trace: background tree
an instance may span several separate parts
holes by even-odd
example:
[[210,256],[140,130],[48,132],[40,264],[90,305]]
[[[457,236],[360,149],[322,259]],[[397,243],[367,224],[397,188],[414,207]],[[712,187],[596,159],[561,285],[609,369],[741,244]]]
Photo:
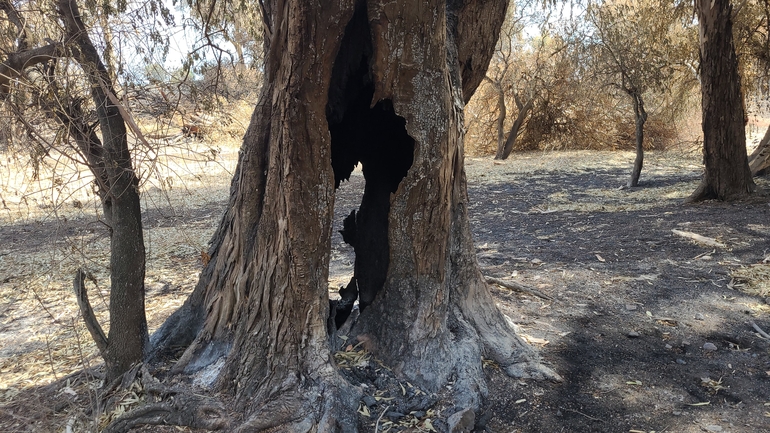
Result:
[[683,27],[682,9],[670,4],[662,11],[660,2],[644,0],[621,0],[589,5],[586,15],[588,21],[593,27],[591,42],[594,52],[592,56],[594,70],[606,85],[628,96],[632,104],[635,121],[635,141],[636,157],[627,187],[637,187],[644,159],[644,127],[648,117],[645,101],[651,91],[659,93],[669,92],[678,69],[688,60],[690,47]]
[[[734,33],[737,43],[736,49],[739,60],[739,69],[742,79],[744,105],[761,113],[763,107],[767,107],[768,95],[768,85],[770,81],[770,0],[754,0],[741,3],[733,15],[735,21]],[[764,174],[770,166],[770,127],[768,127],[758,145],[749,157],[749,164],[752,175]]]
[[[533,6],[516,12],[507,22],[517,26],[504,25],[501,39],[491,62],[487,77],[469,104],[467,111],[467,146],[472,155],[494,154],[499,158],[513,150],[598,149],[623,149],[635,144],[636,126],[629,126],[628,117],[634,115],[634,100],[612,82],[622,83],[610,55],[600,46],[598,32],[583,10],[548,8],[543,12]],[[659,77],[646,83],[642,103],[649,116],[645,124],[644,148],[664,148],[679,139],[682,120],[694,109],[694,74],[696,36],[689,16],[681,5],[667,7],[664,12],[655,5],[647,5],[646,19],[654,20],[662,40],[652,39],[658,48],[655,63],[665,69],[650,71]],[[619,20],[620,25],[631,31],[632,24]],[[628,38],[628,33],[615,33],[615,39]],[[630,43],[641,52],[645,51],[635,40]],[[616,32],[612,23],[605,23],[610,32]],[[614,7],[612,3],[605,6],[593,5],[597,9]],[[505,133],[518,126],[517,135]],[[648,66],[634,57],[631,61]],[[518,98],[519,105],[530,110],[520,110],[516,103]]]
[[687,200],[698,201],[708,199],[731,200],[742,198],[753,192],[755,187],[748,164],[745,139],[745,114],[732,31],[732,7],[729,0],[702,1],[698,0],[696,6],[699,21],[700,59],[702,106],[702,125],[704,137],[704,158],[705,170],[703,178],[699,186]]

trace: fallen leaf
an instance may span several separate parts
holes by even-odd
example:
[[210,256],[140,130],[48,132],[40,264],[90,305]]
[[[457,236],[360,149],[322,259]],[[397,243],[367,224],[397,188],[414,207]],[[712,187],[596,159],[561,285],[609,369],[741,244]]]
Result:
[[601,255],[597,254],[595,254],[596,257],[598,261],[602,262],[606,262],[606,261]]

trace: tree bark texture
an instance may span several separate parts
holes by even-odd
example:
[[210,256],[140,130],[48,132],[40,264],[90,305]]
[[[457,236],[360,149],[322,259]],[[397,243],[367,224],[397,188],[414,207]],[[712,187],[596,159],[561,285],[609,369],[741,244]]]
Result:
[[[125,123],[116,106],[110,102],[108,92],[114,93],[109,75],[83,23],[75,0],[58,0],[57,7],[65,25],[67,41],[73,52],[73,56],[80,64],[88,77],[102,135],[101,164],[97,161],[91,162],[94,150],[85,151],[90,163],[95,164],[94,173],[103,183],[105,171],[108,184],[107,193],[101,193],[106,222],[110,225],[111,243],[111,254],[110,327],[107,338],[107,346],[103,354],[107,371],[107,383],[127,371],[133,365],[143,360],[148,340],[147,326],[144,305],[145,250],[143,240],[140,203],[138,189],[138,180],[133,169],[128,147]],[[77,139],[89,139],[87,137],[75,134]],[[91,146],[98,146],[98,142],[90,142]]]
[[636,155],[630,179],[627,185],[629,187],[637,187],[643,166],[644,156],[644,150],[643,146],[644,142],[644,126],[648,117],[641,94],[633,92],[629,93],[633,100],[635,119],[635,129],[636,151]]
[[[343,2],[266,1],[266,82],[243,143],[227,210],[212,243],[211,259],[193,296],[198,296],[200,307],[191,302],[187,312],[205,311],[202,322],[191,320],[186,323],[201,329],[176,366],[191,373],[226,357],[215,386],[235,392],[237,410],[244,412],[243,430],[260,430],[279,425],[288,431],[355,431],[358,395],[338,374],[331,355],[326,321],[329,314],[328,271],[335,186],[349,177],[356,163],[362,163],[366,185],[360,209],[351,216],[356,235],[347,234],[357,253],[355,271],[362,313],[350,334],[402,376],[434,392],[455,377],[458,405],[477,408],[486,391],[480,358],[493,358],[516,377],[557,377],[538,362],[537,355],[516,336],[509,321],[497,309],[477,265],[470,230],[463,158],[463,107],[483,78],[508,4],[505,0],[432,2],[366,0]],[[178,324],[165,329],[154,341],[173,341]]]
[[704,156],[705,172],[701,183],[688,200],[697,201],[708,199],[731,200],[742,198],[754,191],[755,187],[749,170],[745,139],[743,102],[741,96],[739,71],[733,40],[730,0],[696,0],[696,6],[699,20],[701,85],[702,101],[702,126],[704,134]]

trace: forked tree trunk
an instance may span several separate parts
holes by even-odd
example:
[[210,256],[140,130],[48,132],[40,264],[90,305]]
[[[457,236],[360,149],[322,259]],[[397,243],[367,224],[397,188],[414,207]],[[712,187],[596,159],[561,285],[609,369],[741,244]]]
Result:
[[[509,321],[496,307],[476,263],[469,224],[462,136],[464,106],[484,76],[505,13],[506,1],[466,2],[360,1],[315,3],[292,0],[265,3],[267,43],[266,82],[243,145],[227,211],[215,236],[211,260],[183,313],[175,314],[154,339],[161,346],[190,336],[183,329],[201,329],[176,366],[189,372],[213,365],[220,357],[226,357],[215,386],[235,393],[237,410],[244,412],[243,429],[251,431],[281,425],[281,431],[355,431],[358,394],[340,377],[332,360],[327,330],[329,256],[335,185],[349,176],[356,162],[362,162],[366,188],[355,222],[355,244],[366,243],[370,251],[355,259],[359,293],[363,311],[350,334],[402,376],[434,392],[454,377],[457,405],[476,409],[485,393],[481,356],[494,359],[515,377],[558,377],[540,364],[537,355],[516,336]],[[201,307],[206,314],[202,323],[184,316],[200,317]]]
[[630,95],[633,99],[634,106],[635,120],[636,155],[630,179],[627,185],[629,187],[637,187],[643,166],[644,156],[644,150],[643,146],[644,138],[644,128],[647,118],[647,113],[644,107],[644,103],[641,95],[637,93],[634,93]]
[[498,148],[498,153],[495,158],[496,159],[506,160],[510,155],[513,149],[519,134],[520,129],[523,125],[526,118],[534,105],[534,98],[530,98],[526,103],[522,103],[517,94],[515,97],[516,104],[519,111],[510,130],[507,138],[502,148]]
[[699,21],[701,72],[702,114],[702,126],[704,134],[704,157],[705,171],[701,183],[688,200],[697,201],[709,199],[730,200],[742,198],[754,191],[755,187],[749,168],[745,141],[744,112],[740,88],[740,78],[738,74],[738,64],[733,42],[730,0],[697,0],[696,5]]

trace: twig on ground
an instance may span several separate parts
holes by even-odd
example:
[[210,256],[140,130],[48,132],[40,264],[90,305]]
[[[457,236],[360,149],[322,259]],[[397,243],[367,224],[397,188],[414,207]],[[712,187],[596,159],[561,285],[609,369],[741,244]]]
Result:
[[573,409],[563,408],[564,410],[576,413],[585,417],[592,420],[596,421],[603,422],[603,420],[595,417],[593,417],[579,411]]
[[672,229],[671,232],[679,236],[687,238],[699,243],[704,244],[708,246],[722,248],[726,248],[725,244],[718,241],[716,239],[704,236],[691,232]]
[[386,413],[390,406],[388,404],[382,412],[378,418],[376,422],[375,429],[374,433],[378,433],[379,429],[379,424],[384,414],[385,413]]
[[554,299],[550,296],[545,294],[537,290],[516,282],[508,281],[501,280],[493,277],[485,276],[486,282],[490,284],[495,284],[504,287],[508,289],[525,293],[539,297],[543,299],[550,300]]
[[760,335],[761,336],[766,339],[770,339],[770,335],[768,334],[757,325],[754,321],[749,321],[750,324]]

